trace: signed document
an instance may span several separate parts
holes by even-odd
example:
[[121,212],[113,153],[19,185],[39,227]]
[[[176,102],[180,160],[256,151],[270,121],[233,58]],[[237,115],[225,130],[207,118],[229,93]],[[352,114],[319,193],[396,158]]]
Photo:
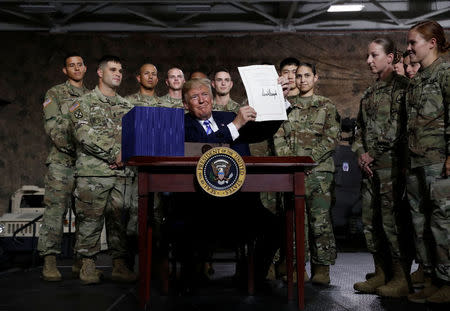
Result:
[[278,73],[273,65],[251,65],[253,66],[238,67],[239,72],[247,93],[249,105],[256,110],[257,114],[256,121],[287,120],[285,101],[281,85],[278,84]]

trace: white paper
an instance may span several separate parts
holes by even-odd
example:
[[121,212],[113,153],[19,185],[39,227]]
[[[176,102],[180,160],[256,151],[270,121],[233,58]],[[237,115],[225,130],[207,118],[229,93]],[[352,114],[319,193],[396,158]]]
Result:
[[246,90],[249,105],[255,109],[257,113],[256,121],[283,120],[287,120],[285,101],[281,85],[277,83],[278,77],[278,73],[273,65],[251,65],[253,66],[237,67]]

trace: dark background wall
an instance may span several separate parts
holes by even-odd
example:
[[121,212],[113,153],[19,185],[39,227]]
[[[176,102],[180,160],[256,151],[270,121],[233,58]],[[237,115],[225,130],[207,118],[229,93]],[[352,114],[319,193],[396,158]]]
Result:
[[[164,84],[165,74],[170,67],[179,66],[184,70],[186,75],[195,68],[201,67],[206,71],[212,71],[217,66],[223,65],[231,70],[235,85],[232,91],[232,98],[238,101],[245,97],[245,92],[236,67],[267,62],[277,65],[284,57],[294,56],[303,61],[316,63],[320,81],[317,93],[331,98],[342,116],[356,115],[360,98],[365,89],[375,78],[368,70],[365,61],[367,43],[375,37],[388,34],[374,32],[319,33],[305,33],[248,34],[231,36],[217,35],[199,35],[195,37],[172,37],[142,34],[79,34],[57,35],[34,33],[0,33],[0,41],[3,47],[0,51],[1,66],[0,79],[0,215],[8,209],[9,198],[14,191],[23,185],[32,184],[43,186],[45,171],[45,161],[49,147],[49,142],[43,129],[42,110],[43,97],[48,88],[64,81],[65,77],[61,71],[63,55],[68,51],[75,50],[84,55],[88,70],[85,81],[89,89],[96,85],[96,61],[104,54],[115,54],[124,59],[125,75],[118,94],[126,95],[139,90],[133,74],[144,60],[150,60],[158,67],[160,80],[157,91],[160,96],[167,92]],[[396,41],[401,49],[405,48],[406,32],[389,32],[389,36]]]

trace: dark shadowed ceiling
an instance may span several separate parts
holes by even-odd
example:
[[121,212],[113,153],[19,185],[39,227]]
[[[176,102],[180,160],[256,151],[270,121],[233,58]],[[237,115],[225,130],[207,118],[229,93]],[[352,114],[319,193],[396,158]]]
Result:
[[[132,1],[119,0],[103,1],[63,1],[19,1],[1,0],[0,5],[0,31],[41,31],[55,33],[82,32],[90,31],[103,32],[153,32],[161,34],[176,34],[193,35],[199,33],[222,32],[227,33],[250,32],[285,32],[308,31],[407,29],[416,22],[425,19],[435,19],[445,28],[450,28],[450,1],[428,0],[379,0],[343,1],[335,0],[277,1],[256,0],[240,1]],[[348,4],[346,3],[363,4],[364,8],[359,12],[330,13],[326,10],[333,4]]]

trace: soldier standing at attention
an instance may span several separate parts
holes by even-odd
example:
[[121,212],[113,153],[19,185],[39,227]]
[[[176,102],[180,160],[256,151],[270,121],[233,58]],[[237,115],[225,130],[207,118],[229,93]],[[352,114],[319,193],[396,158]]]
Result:
[[[39,254],[44,257],[44,264],[42,272],[43,279],[47,281],[60,281],[62,277],[56,266],[56,255],[61,254],[61,242],[63,234],[63,220],[68,210],[73,208],[73,200],[72,195],[74,188],[75,145],[73,141],[69,110],[75,99],[88,92],[82,82],[87,69],[81,56],[77,53],[72,53],[65,56],[62,70],[68,79],[65,83],[54,86],[46,93],[43,105],[45,131],[51,139],[51,149],[46,162],[48,169],[45,181],[45,191],[44,202],[45,210],[39,235],[38,248]],[[79,273],[79,266],[75,263],[72,268],[74,273]]]
[[[144,63],[140,68],[136,75],[136,79],[139,84],[139,91],[136,93],[125,97],[133,106],[154,107],[160,107],[159,100],[155,93],[155,89],[158,83],[158,72],[156,66],[150,63]],[[127,229],[128,245],[130,249],[129,264],[130,269],[134,264],[135,253],[137,250],[138,224],[138,178],[137,169],[134,167],[129,168],[134,172],[134,177],[130,177],[128,184],[130,185],[126,191],[125,199],[126,199],[129,211]],[[159,208],[154,208],[154,219],[156,224],[160,225],[162,221],[162,211],[160,206],[161,194],[159,193],[154,196],[154,206]],[[160,230],[154,228],[155,234],[158,235]]]
[[[406,255],[400,244],[399,216],[402,193],[403,195],[402,170],[403,164],[402,153],[405,149],[404,138],[404,117],[401,112],[404,108],[406,90],[409,79],[396,73],[393,66],[395,47],[394,43],[388,38],[376,38],[368,45],[367,62],[370,71],[378,77],[377,81],[366,90],[361,100],[360,109],[357,122],[358,131],[352,148],[358,156],[358,162],[365,175],[363,179],[361,192],[362,196],[362,218],[367,248],[372,253],[376,272],[367,276],[367,281],[354,283],[354,290],[365,293],[375,293],[384,297],[403,297],[409,295],[409,287],[408,282],[410,266],[407,262]],[[391,274],[392,278],[386,283]]]
[[153,107],[158,106],[158,99],[155,93],[155,89],[158,83],[158,73],[157,69],[155,65],[149,63],[145,63],[140,67],[139,71],[136,75],[136,79],[140,85],[140,89],[137,93],[127,96],[126,99],[134,106],[142,106]]
[[287,99],[288,101],[292,99],[297,96],[300,92],[300,91],[296,84],[296,72],[300,62],[299,60],[293,57],[283,59],[280,63],[280,75],[288,79],[290,88]]
[[212,109],[215,111],[230,111],[238,114],[239,108],[242,106],[230,98],[230,92],[233,86],[233,82],[230,75],[228,69],[222,68],[216,71],[213,79],[211,83],[212,87],[215,89],[216,93],[215,97],[214,97]]
[[166,95],[159,97],[159,101],[161,106],[165,107],[174,108],[184,108],[182,101],[182,88],[185,82],[184,74],[182,70],[175,67],[168,70],[167,74],[166,85],[169,87],[168,92]]
[[[307,176],[305,181],[306,193],[305,238],[306,250],[305,259],[308,260],[308,244],[310,249],[312,266],[312,282],[321,285],[326,285],[330,284],[329,265],[336,263],[336,248],[330,213],[332,197],[331,188],[333,182],[334,166],[332,155],[338,140],[339,130],[339,125],[336,107],[328,98],[314,94],[314,86],[318,80],[315,65],[306,63],[300,63],[296,72],[296,84],[300,94],[296,97],[290,99],[291,107],[288,111],[288,120],[284,122],[274,137],[275,152],[277,156],[310,156],[318,165],[310,171],[306,172]],[[305,270],[305,280],[309,279]]]
[[411,167],[408,176],[407,187],[408,199],[410,204],[415,234],[416,255],[423,267],[425,286],[423,290],[408,296],[409,301],[422,303],[426,302],[442,304],[450,302],[450,169],[450,112],[449,108],[450,96],[450,63],[443,60],[441,56],[448,52],[450,44],[446,39],[443,28],[436,21],[423,21],[413,26],[409,31],[407,38],[407,49],[412,63],[420,63],[420,68],[416,76],[412,79],[407,93],[408,115],[408,144],[410,163]]
[[77,151],[76,170],[77,174],[76,187],[74,194],[79,232],[75,247],[76,252],[82,259],[82,265],[80,273],[80,279],[83,284],[92,284],[99,283],[100,279],[95,270],[95,259],[100,250],[100,236],[104,222],[106,226],[108,247],[113,260],[112,281],[132,282],[136,280],[136,275],[127,268],[124,260],[127,256],[126,237],[125,225],[122,220],[124,205],[124,195],[128,173],[123,167],[121,156],[121,117],[133,107],[130,103],[115,93],[122,80],[122,67],[120,59],[114,56],[104,56],[99,63],[97,71],[99,82],[97,87],[77,100],[69,109],[71,118],[74,125],[74,135],[77,145]]

